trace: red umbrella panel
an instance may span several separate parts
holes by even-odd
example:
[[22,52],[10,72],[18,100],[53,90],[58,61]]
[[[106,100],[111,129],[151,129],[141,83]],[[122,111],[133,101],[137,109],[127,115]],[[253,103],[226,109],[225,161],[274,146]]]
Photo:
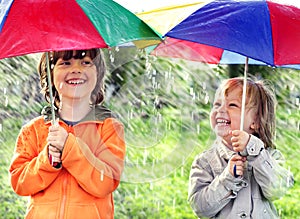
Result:
[[139,42],[140,47],[158,43],[161,37],[134,14],[112,0],[51,0],[34,0],[24,0],[20,1],[8,0],[0,2],[0,26],[1,30],[0,35],[0,58],[4,58],[38,52],[77,49],[104,48],[111,47],[130,42]]

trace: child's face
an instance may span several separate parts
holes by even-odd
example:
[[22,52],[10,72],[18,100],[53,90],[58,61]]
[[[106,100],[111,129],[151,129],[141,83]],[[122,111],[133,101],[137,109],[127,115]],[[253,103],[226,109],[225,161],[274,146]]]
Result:
[[[242,88],[236,88],[228,91],[227,96],[224,96],[222,92],[218,91],[216,93],[214,102],[213,107],[210,114],[210,118],[211,126],[214,131],[216,135],[221,137],[227,142],[231,145],[231,136],[229,133],[230,130],[240,130],[240,124],[241,114],[242,100],[241,96]],[[251,134],[254,130],[252,128],[255,120],[255,116],[253,110],[248,110],[247,107],[245,111],[244,124],[244,131],[245,131]]]
[[69,99],[79,99],[88,98],[84,100],[90,100],[91,93],[95,87],[97,80],[97,72],[96,67],[92,59],[88,56],[86,56],[81,59],[76,59],[72,58],[68,60],[64,60],[61,58],[59,58],[54,67],[53,72],[53,81],[56,88],[60,96],[63,101]]

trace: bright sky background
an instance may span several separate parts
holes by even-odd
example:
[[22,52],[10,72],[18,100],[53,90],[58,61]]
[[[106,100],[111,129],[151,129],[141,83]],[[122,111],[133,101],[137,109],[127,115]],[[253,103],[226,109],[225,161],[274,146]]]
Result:
[[114,0],[114,1],[119,3],[120,4],[124,7],[128,9],[133,12],[137,12],[148,11],[157,8],[173,5],[183,4],[195,2],[201,2],[201,0]]

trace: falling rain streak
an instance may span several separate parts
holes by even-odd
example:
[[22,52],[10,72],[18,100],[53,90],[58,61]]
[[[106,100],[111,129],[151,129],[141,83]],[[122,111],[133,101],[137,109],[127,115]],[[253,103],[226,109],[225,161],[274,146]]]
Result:
[[[131,67],[128,72],[117,71],[117,77],[122,79],[122,84],[116,97],[110,100],[110,108],[115,109],[118,113],[122,122],[125,124],[125,128],[127,148],[127,155],[122,180],[126,182],[136,183],[143,182],[152,182],[167,176],[179,169],[180,176],[184,176],[184,168],[185,162],[195,148],[199,146],[199,142],[197,140],[201,130],[199,122],[202,116],[199,113],[199,106],[208,104],[209,95],[207,94],[205,81],[210,81],[209,72],[202,73],[205,76],[197,80],[199,72],[194,74],[188,69],[182,69],[171,62],[167,64],[161,65],[158,60],[141,52],[142,58],[135,60],[131,63],[135,68]],[[135,77],[130,77],[125,73],[135,75]],[[130,63],[125,61],[121,61],[121,63]],[[114,56],[110,52],[109,57]],[[113,53],[116,57],[119,54]],[[138,68],[140,71],[133,71]],[[122,66],[123,70],[127,66]],[[114,59],[119,61],[117,57]]]
[[[174,177],[177,184],[171,187],[184,187],[183,191],[187,191],[187,181],[189,167],[185,164],[194,150],[208,146],[206,139],[200,139],[210,128],[202,122],[209,120],[207,112],[215,86],[222,75],[218,72],[214,72],[205,66],[187,67],[179,62],[173,60],[160,63],[160,59],[146,55],[141,49],[138,54],[128,57],[127,52],[121,61],[116,53],[122,53],[120,47],[113,50],[108,50],[107,58],[110,66],[109,75],[114,74],[114,85],[108,107],[118,114],[125,127],[127,150],[124,172],[121,179],[124,183],[120,188],[128,182],[135,188],[126,194],[134,199],[142,199],[142,205],[147,207],[151,201],[157,211],[164,211],[166,205],[177,212],[182,201],[186,199],[185,194],[172,194],[168,193],[166,199],[159,195],[162,186],[167,186],[160,182],[166,179],[173,184]],[[1,143],[14,142],[20,127],[27,120],[31,118],[42,108],[38,81],[36,71],[36,62],[21,57],[15,61],[3,61],[0,65],[4,68],[0,83],[0,101],[1,107],[0,128],[1,156],[7,159],[12,155],[13,143],[7,144]],[[289,171],[293,171],[293,162],[299,160],[299,150],[295,151],[288,146],[298,144],[300,125],[299,117],[300,109],[300,98],[298,80],[293,84],[282,86],[278,93],[289,90],[292,95],[278,100],[288,103],[283,113],[278,118],[277,141],[285,140],[283,144],[278,144],[279,149],[284,148],[283,152],[289,152],[293,154],[291,158],[287,156]],[[105,172],[100,171],[100,181],[104,180]],[[18,121],[16,127],[6,121]],[[147,197],[143,197],[146,192],[151,194]],[[183,178],[184,184],[179,184]],[[281,184],[291,183],[288,181]]]

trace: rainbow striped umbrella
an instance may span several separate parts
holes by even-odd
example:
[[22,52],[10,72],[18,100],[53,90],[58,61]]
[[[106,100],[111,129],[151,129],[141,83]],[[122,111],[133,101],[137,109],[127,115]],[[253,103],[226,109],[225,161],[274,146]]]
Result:
[[[205,1],[184,5],[172,6],[138,14],[139,17],[155,29],[165,37],[165,41],[158,45],[151,53],[158,56],[172,57],[217,64],[221,63],[226,64],[234,64],[245,63],[244,80],[244,84],[246,85],[248,62],[251,64],[264,64],[276,67],[287,67],[300,68],[300,1],[290,0],[214,0],[212,1]],[[243,90],[241,124],[241,129],[243,129],[246,93],[246,86],[244,86]]]
[[160,56],[172,57],[204,62],[215,64],[236,64],[245,63],[245,58],[249,57],[249,64],[265,64],[276,67],[290,67],[299,68],[300,60],[300,1],[288,0],[215,0],[213,1],[204,1],[191,4],[172,6],[138,14],[139,17],[155,29],[165,37],[165,41],[155,48],[152,54]]

